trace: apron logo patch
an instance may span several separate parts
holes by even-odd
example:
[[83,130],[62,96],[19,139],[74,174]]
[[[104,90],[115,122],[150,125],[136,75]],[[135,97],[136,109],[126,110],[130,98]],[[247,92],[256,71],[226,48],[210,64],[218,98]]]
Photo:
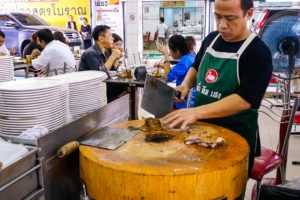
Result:
[[206,75],[205,79],[207,83],[211,83],[215,82],[218,78],[218,74],[216,70],[214,69],[209,69],[206,74]]

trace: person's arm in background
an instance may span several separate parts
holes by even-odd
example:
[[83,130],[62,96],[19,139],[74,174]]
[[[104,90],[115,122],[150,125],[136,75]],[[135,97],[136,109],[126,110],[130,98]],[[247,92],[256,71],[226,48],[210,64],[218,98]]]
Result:
[[110,56],[105,63],[104,66],[106,69],[107,70],[109,71],[113,65],[115,61],[116,60],[120,58],[121,56],[121,51],[117,49],[113,49],[111,54]]
[[[169,52],[167,50],[166,46],[162,44],[160,44],[159,49],[160,53],[161,51],[164,58],[164,79],[167,80],[168,80],[168,79],[168,75],[171,70],[170,63],[170,59]],[[169,80],[169,81],[173,81],[171,80]]]

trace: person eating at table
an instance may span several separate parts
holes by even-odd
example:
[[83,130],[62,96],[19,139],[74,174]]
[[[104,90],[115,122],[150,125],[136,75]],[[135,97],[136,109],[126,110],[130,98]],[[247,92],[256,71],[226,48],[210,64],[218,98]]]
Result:
[[107,72],[113,67],[114,62],[122,56],[121,51],[118,49],[112,49],[113,47],[113,40],[111,31],[109,26],[104,25],[100,25],[95,27],[93,31],[92,36],[95,41],[95,44],[86,50],[81,57],[80,65],[79,66],[79,71],[92,70],[98,70],[102,71]]
[[37,41],[39,45],[44,49],[41,53],[37,48],[33,50],[31,55],[33,59],[32,60],[32,64],[33,68],[37,70],[41,70],[47,76],[53,76],[66,73],[74,72],[76,63],[75,59],[68,45],[65,44],[59,41],[54,39],[53,33],[48,29],[42,29],[37,32]]
[[162,122],[171,127],[179,127],[183,129],[195,122],[199,120],[222,126],[236,132],[246,139],[250,148],[248,173],[252,168],[255,155],[260,153],[259,143],[257,143],[258,115],[258,110],[272,74],[272,61],[271,52],[264,42],[248,29],[247,22],[253,15],[253,0],[215,0],[214,9],[217,27],[217,31],[212,32],[205,38],[197,55],[195,62],[182,83],[176,90],[181,91],[181,97],[175,100],[182,102],[192,87],[196,86],[195,107],[188,109],[181,109],[170,113],[162,118]]
[[0,56],[6,56],[13,55],[14,53],[14,52],[7,49],[4,43],[5,41],[5,34],[4,32],[0,30]]

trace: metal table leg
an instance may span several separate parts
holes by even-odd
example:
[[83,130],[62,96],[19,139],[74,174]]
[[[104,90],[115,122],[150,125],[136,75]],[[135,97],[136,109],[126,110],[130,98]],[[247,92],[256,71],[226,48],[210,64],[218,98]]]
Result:
[[129,91],[129,120],[135,120],[136,118],[136,111],[135,107],[136,102],[135,98],[136,98],[135,92],[136,94],[136,86],[130,86],[128,87]]

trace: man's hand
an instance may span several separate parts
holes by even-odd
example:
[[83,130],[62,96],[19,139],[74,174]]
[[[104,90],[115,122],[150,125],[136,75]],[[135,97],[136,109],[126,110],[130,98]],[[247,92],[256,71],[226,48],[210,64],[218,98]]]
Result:
[[185,98],[189,93],[190,89],[188,86],[184,85],[181,85],[175,88],[176,91],[180,91],[181,92],[181,96],[180,99],[176,97],[175,96],[175,101],[179,103],[183,103]]
[[167,125],[171,128],[178,127],[180,126],[180,129],[186,129],[188,125],[189,125],[197,121],[197,108],[192,108],[188,109],[181,109],[170,113],[161,119],[163,124],[169,124]]
[[1,52],[0,51],[0,56],[5,56],[6,54],[7,53]]
[[115,60],[121,57],[121,51],[117,49],[112,49],[111,58],[112,56],[113,60]]
[[31,57],[34,58],[38,57],[41,53],[38,49],[34,49],[31,54]]

